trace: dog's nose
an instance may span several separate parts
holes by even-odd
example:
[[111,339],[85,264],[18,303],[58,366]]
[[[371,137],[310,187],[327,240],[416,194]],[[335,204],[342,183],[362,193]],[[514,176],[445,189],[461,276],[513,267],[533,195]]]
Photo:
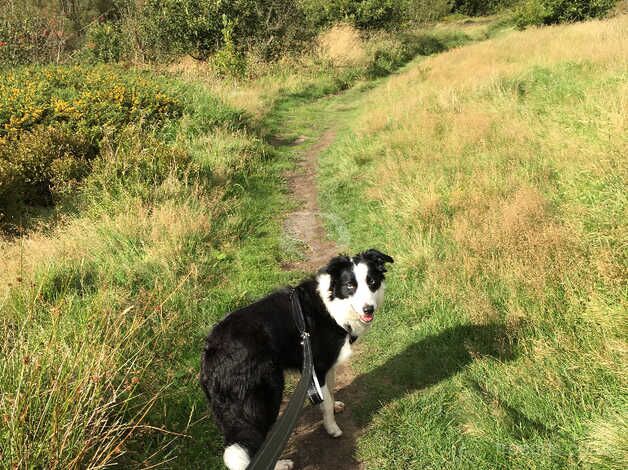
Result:
[[363,312],[366,314],[373,314],[374,312],[374,306],[372,305],[365,305],[363,308]]

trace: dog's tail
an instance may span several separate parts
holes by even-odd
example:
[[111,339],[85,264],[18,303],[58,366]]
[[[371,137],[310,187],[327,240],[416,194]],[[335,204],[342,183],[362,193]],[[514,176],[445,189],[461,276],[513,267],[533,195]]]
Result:
[[225,450],[223,455],[223,459],[226,466],[229,470],[245,470],[248,466],[250,462],[250,458],[248,452],[244,447],[239,444],[230,444]]
[[263,443],[264,439],[264,435],[254,427],[242,420],[232,417],[228,425],[224,429],[226,447],[223,455],[223,459],[225,464],[229,470],[245,470],[248,466],[252,458],[257,452]]

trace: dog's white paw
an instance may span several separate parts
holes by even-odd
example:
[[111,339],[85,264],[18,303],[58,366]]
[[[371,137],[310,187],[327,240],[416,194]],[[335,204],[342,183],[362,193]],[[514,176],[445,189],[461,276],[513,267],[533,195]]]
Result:
[[342,435],[342,431],[336,423],[334,422],[335,423],[328,424],[324,424],[325,429],[330,436],[336,438],[340,437]]
[[340,401],[335,401],[334,404],[334,413],[337,414],[341,413],[345,410],[345,406],[344,402]]
[[292,460],[280,460],[276,462],[274,469],[275,470],[292,470],[294,466],[294,464]]

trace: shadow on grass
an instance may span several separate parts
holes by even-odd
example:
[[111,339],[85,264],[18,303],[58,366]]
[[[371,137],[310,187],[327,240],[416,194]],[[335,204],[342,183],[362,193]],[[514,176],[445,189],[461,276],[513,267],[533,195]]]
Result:
[[[337,415],[338,424],[345,432],[339,441],[332,441],[315,421],[320,421],[320,411],[309,406],[303,419],[307,422],[309,431],[296,437],[290,457],[295,459],[298,466],[312,466],[325,469],[326,457],[309,449],[320,449],[322,444],[329,446],[329,454],[333,454],[333,460],[338,463],[336,469],[357,469],[360,465],[354,458],[357,440],[363,430],[382,407],[407,395],[427,388],[451,377],[462,371],[474,361],[484,359],[488,357],[502,361],[515,359],[516,332],[496,324],[483,325],[462,325],[447,329],[410,345],[401,352],[370,371],[357,377],[350,385],[336,392],[335,398],[346,403],[349,415]],[[352,419],[357,426],[352,425],[347,421]],[[367,350],[361,354],[369,354]]]
[[475,360],[490,357],[503,361],[514,359],[515,337],[501,325],[490,325],[463,325],[447,329],[438,334],[429,336],[418,342],[410,345],[403,351],[371,371],[356,378],[351,385],[338,392],[338,396],[359,397],[359,402],[354,405],[354,418],[362,425],[368,423],[379,408],[412,392],[430,387],[458,373]]

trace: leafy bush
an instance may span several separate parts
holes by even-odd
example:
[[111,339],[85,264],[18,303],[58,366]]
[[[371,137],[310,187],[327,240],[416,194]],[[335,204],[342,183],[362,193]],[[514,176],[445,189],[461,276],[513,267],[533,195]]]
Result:
[[310,0],[302,0],[301,4],[309,24],[317,29],[336,23],[345,22],[362,29],[376,29],[390,26],[400,18],[401,12],[398,3],[392,0],[334,0],[330,1]]
[[515,21],[518,27],[522,28],[529,25],[552,24],[579,21],[591,18],[599,18],[604,16],[609,10],[615,6],[617,0],[525,0],[517,9]]
[[455,0],[453,7],[453,11],[472,16],[485,15],[494,13],[500,9],[510,7],[517,3],[517,0]]
[[181,115],[184,107],[178,98],[163,90],[162,84],[141,74],[125,72],[118,68],[102,66],[93,68],[48,66],[50,67],[24,67],[7,74],[0,84],[0,213],[10,211],[21,204],[51,204],[54,196],[72,189],[90,170],[91,161],[98,155],[101,143],[106,136],[115,135],[131,123],[140,128],[160,128],[171,119]]
[[403,21],[405,20],[416,23],[422,23],[436,21],[447,15],[451,12],[452,8],[451,0],[405,0],[401,8],[404,15]]
[[219,73],[232,76],[239,77],[243,76],[246,70],[246,62],[241,52],[237,50],[233,35],[236,22],[223,15],[222,19],[223,23],[222,34],[223,46],[220,50],[216,52],[212,58],[212,63]]
[[144,6],[139,9],[138,14],[143,24],[141,33],[149,56],[156,58],[166,55],[186,53],[198,58],[207,58],[210,53],[220,50],[226,45],[224,31],[225,26],[224,17],[231,23],[230,30],[232,43],[236,50],[257,49],[263,56],[270,57],[291,47],[295,43],[306,39],[310,36],[303,27],[303,15],[294,2],[289,0],[244,0],[237,2],[218,2],[211,0],[147,0]]
[[104,62],[106,63],[117,62],[121,59],[125,45],[119,28],[118,24],[110,22],[96,22],[89,27],[87,32],[85,52],[86,59],[90,62]]
[[46,17],[28,9],[15,8],[15,14],[10,16],[0,12],[0,65],[8,66],[27,63],[37,63],[58,61],[66,48],[68,37],[65,33],[67,20],[63,17],[54,15]]

